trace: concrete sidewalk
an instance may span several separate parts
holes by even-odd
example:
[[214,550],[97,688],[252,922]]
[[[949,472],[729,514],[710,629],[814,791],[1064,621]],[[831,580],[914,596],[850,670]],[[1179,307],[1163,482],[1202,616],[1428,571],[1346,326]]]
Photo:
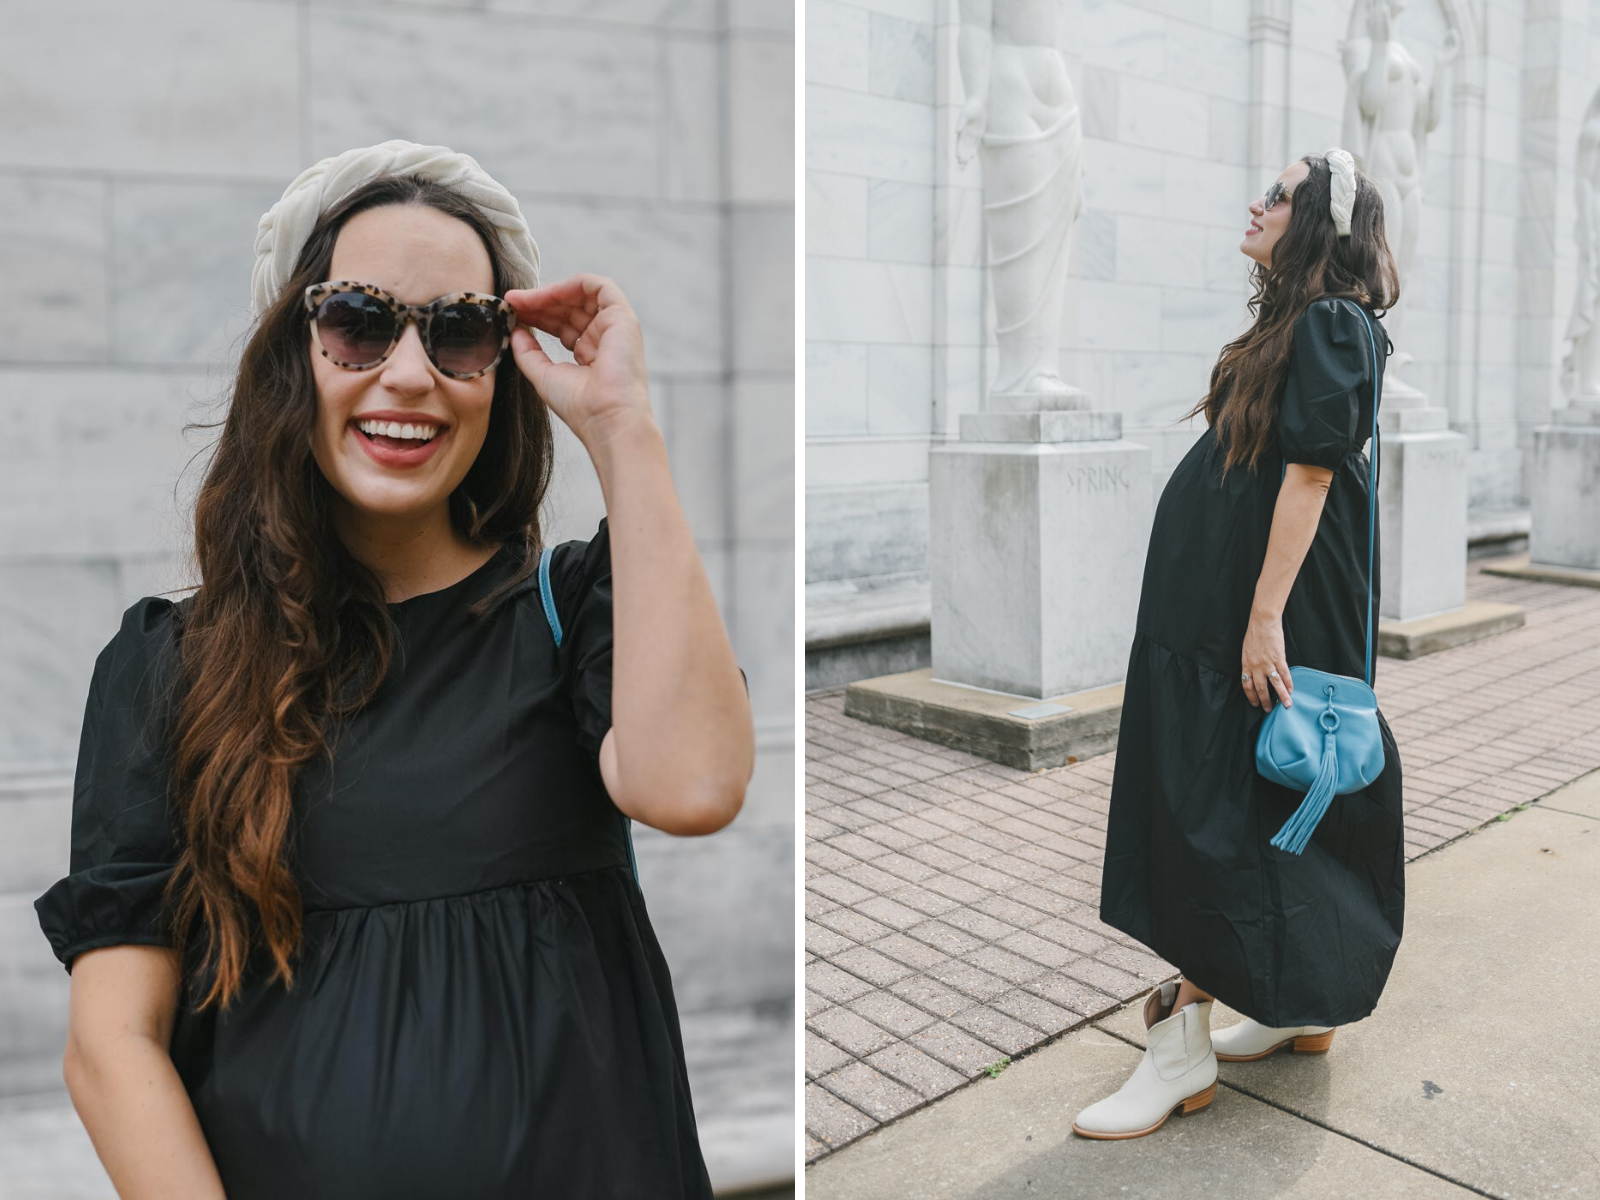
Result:
[[[1142,1138],[1108,1142],[1081,1138],[1069,1131],[1075,1113],[1121,1086],[1143,1053],[1142,1020],[1135,1002],[1019,1059],[1001,1071],[859,1139],[807,1169],[806,1194],[812,1200],[1037,1196],[1156,1198],[1191,1196],[1306,1198],[1542,1197],[1584,1200],[1600,1197],[1600,1047],[1595,1036],[1600,998],[1600,771],[1409,866],[1406,929],[1385,994],[1371,1017],[1340,1029],[1327,1056],[1280,1053],[1252,1063],[1223,1063],[1213,1103]],[[1212,1012],[1214,1029],[1239,1019],[1219,1003]]]
[[[1114,753],[1052,770],[1024,772],[844,716],[839,689],[806,697],[806,1160],[814,1163],[854,1141],[968,1087],[1002,1057],[1019,1056],[1103,1018],[1177,970],[1098,919],[1099,882]],[[1469,565],[1468,597],[1523,605],[1528,625],[1495,638],[1409,661],[1379,660],[1376,694],[1397,740],[1403,765],[1406,859],[1411,863],[1600,767],[1600,591],[1483,575],[1481,561]]]

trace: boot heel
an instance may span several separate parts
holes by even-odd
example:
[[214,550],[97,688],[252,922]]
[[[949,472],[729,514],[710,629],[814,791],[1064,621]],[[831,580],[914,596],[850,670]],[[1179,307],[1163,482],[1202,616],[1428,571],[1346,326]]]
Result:
[[1296,1037],[1293,1042],[1293,1052],[1298,1053],[1326,1053],[1331,1045],[1335,1030],[1330,1030],[1326,1033],[1315,1035],[1308,1035]]
[[1216,1090],[1216,1081],[1203,1091],[1182,1101],[1181,1115],[1186,1115],[1202,1108],[1209,1104],[1213,1098]]

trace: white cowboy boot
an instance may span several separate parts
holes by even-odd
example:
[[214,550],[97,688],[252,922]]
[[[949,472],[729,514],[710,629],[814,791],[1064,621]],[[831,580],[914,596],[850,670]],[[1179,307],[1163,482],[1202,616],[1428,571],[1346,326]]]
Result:
[[1212,1034],[1212,1041],[1216,1057],[1223,1061],[1253,1061],[1265,1057],[1291,1042],[1295,1053],[1327,1053],[1336,1027],[1308,1026],[1276,1028],[1263,1026],[1248,1017],[1240,1022]]
[[1090,1138],[1117,1139],[1146,1135],[1158,1129],[1176,1107],[1186,1115],[1207,1105],[1215,1094],[1218,1069],[1209,1034],[1209,1017],[1212,1001],[1192,1002],[1177,1012],[1171,1012],[1179,984],[1170,980],[1151,993],[1143,1008],[1147,1045],[1146,1053],[1127,1082],[1117,1092],[1081,1111],[1071,1126],[1076,1133]]

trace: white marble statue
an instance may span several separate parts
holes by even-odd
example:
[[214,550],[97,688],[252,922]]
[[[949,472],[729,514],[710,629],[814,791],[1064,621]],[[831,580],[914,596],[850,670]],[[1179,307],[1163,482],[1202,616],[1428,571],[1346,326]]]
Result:
[[1596,92],[1585,112],[1578,139],[1576,163],[1576,212],[1575,231],[1578,256],[1573,312],[1565,336],[1573,342],[1572,350],[1563,367],[1569,397],[1577,401],[1600,402],[1600,324],[1597,304],[1600,300],[1600,92]]
[[[1354,0],[1346,38],[1338,45],[1347,82],[1342,142],[1383,196],[1386,239],[1394,256],[1401,283],[1402,306],[1414,261],[1422,213],[1422,189],[1427,135],[1438,127],[1445,110],[1444,71],[1460,54],[1460,36],[1451,28],[1435,57],[1431,77],[1425,78],[1420,64],[1394,35],[1393,24],[1405,7],[1403,0]],[[1400,349],[1385,376],[1385,395],[1394,405],[1426,405],[1426,398],[1397,373],[1413,361],[1411,353]],[[1402,312],[1398,309],[1389,323],[1391,334],[1403,343]]]
[[1407,48],[1393,36],[1392,24],[1404,7],[1402,0],[1354,0],[1347,38],[1339,45],[1348,87],[1341,144],[1353,153],[1362,171],[1374,181],[1383,196],[1386,233],[1404,288],[1415,253],[1422,206],[1422,182],[1426,137],[1440,124],[1446,101],[1442,80],[1445,69],[1460,55],[1460,36],[1451,28],[1434,60],[1431,78],[1427,78]]
[[963,165],[979,154],[999,357],[998,374],[990,393],[991,406],[1008,408],[1061,406],[1062,399],[1080,394],[1057,373],[1070,232],[1083,206],[1080,114],[1061,48],[1066,19],[1064,0],[961,0],[957,52],[966,101],[957,118],[955,156]]

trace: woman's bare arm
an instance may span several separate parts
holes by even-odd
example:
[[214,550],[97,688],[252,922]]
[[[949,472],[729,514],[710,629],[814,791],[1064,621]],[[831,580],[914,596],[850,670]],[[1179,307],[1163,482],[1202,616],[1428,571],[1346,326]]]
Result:
[[600,747],[600,770],[618,808],[638,821],[677,835],[704,835],[725,827],[739,813],[754,766],[755,750],[751,707],[717,603],[689,524],[677,496],[662,434],[652,421],[644,420],[591,439],[588,447],[605,495],[610,531],[614,598],[613,722]]
[[754,723],[750,700],[694,537],[676,491],[664,440],[650,408],[642,335],[636,315],[613,279],[585,273],[534,290],[509,289],[506,296],[524,323],[559,338],[575,357],[572,363],[553,363],[529,332],[518,329],[511,344],[519,367],[589,452],[606,502],[613,587],[612,725],[601,740],[598,766],[616,808],[631,818],[674,835],[715,833],[734,819],[742,806],[755,763]]
[[[1333,473],[1324,467],[1289,463],[1277,499],[1264,563],[1258,580],[1242,651],[1242,672],[1250,674],[1251,681],[1242,685],[1251,704],[1270,710],[1273,700],[1272,686],[1291,707],[1292,682],[1283,644],[1282,615],[1290,592],[1318,526]],[[1269,674],[1274,668],[1280,673],[1275,680]]]
[[72,1102],[121,1200],[227,1200],[224,1188],[192,1104],[168,1052],[180,989],[179,958],[173,949],[139,945],[114,945],[88,951],[73,959],[70,988],[68,1041],[62,1070]]

